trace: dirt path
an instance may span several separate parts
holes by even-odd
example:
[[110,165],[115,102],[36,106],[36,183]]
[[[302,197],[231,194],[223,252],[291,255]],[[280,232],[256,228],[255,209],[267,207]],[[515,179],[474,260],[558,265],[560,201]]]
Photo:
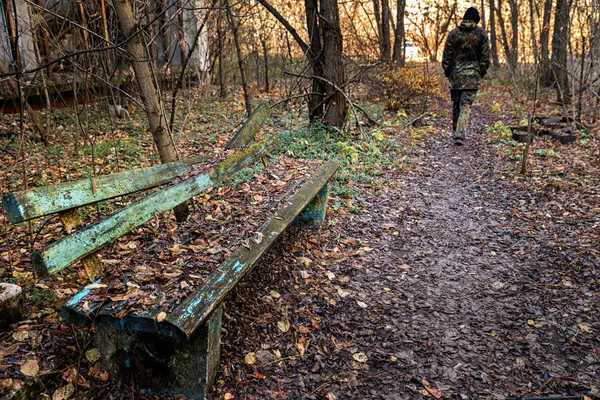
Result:
[[[290,239],[258,269],[226,311],[222,380],[217,386],[216,398],[230,391],[238,398],[335,399],[406,399],[433,398],[425,388],[428,383],[434,396],[439,389],[444,399],[503,399],[514,394],[598,394],[600,378],[599,306],[599,255],[588,247],[562,248],[559,242],[576,242],[591,226],[576,222],[563,232],[559,221],[547,217],[553,197],[516,189],[502,174],[482,135],[475,135],[464,148],[450,147],[448,135],[432,141],[414,162],[411,173],[391,176],[388,188],[375,198],[365,198],[362,214],[335,220],[317,236]],[[258,352],[259,363],[251,366],[242,363],[247,352]],[[278,320],[290,320],[292,329],[285,334],[275,327]],[[541,219],[534,224],[519,217],[525,209]],[[271,353],[279,352],[285,361],[278,363]],[[307,348],[305,356],[300,358],[299,348]],[[274,289],[282,298],[268,295]]]

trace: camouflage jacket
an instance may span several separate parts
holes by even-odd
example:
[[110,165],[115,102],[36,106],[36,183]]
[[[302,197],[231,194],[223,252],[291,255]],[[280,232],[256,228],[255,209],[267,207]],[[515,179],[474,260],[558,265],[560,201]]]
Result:
[[488,70],[490,63],[490,49],[488,35],[482,28],[477,27],[476,22],[465,20],[456,28],[450,32],[446,41],[443,54],[442,65],[445,75],[450,80],[450,88],[463,90],[468,89],[475,90],[479,88],[479,83]]

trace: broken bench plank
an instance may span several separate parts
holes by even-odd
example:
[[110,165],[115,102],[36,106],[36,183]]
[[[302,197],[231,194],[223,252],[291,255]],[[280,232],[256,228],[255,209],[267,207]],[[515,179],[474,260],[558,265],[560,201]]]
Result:
[[22,191],[5,195],[2,200],[9,221],[14,224],[49,215],[78,207],[95,203],[169,183],[175,178],[186,174],[198,163],[208,160],[208,156],[202,155],[187,160],[164,164],[142,169],[121,172],[109,175],[83,179],[73,182],[69,182]]
[[299,190],[276,215],[260,227],[257,232],[263,240],[252,242],[249,249],[241,245],[216,271],[211,274],[203,285],[165,318],[164,323],[168,324],[163,333],[179,343],[190,339],[194,333],[214,311],[218,308],[225,297],[249,271],[266,250],[272,245],[279,236],[312,201],[327,183],[340,165],[335,161],[330,160],[321,167]]
[[72,263],[92,253],[104,245],[120,237],[133,229],[142,225],[158,214],[167,211],[206,190],[218,182],[238,171],[253,164],[263,156],[269,153],[275,146],[275,140],[267,140],[251,146],[214,166],[208,172],[191,177],[177,184],[158,191],[136,202],[84,229],[64,237],[50,245],[40,252],[33,252],[31,258],[37,277],[44,278],[63,269]]
[[245,122],[241,128],[228,143],[225,148],[230,149],[241,147],[250,144],[254,139],[256,135],[266,120],[270,115],[270,111],[269,102],[262,102],[255,110]]

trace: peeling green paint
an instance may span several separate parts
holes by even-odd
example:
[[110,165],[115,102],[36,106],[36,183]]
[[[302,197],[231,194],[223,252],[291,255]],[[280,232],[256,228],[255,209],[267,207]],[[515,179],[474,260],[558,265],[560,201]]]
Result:
[[265,141],[256,144],[217,165],[207,173],[195,176],[175,185],[156,192],[99,221],[95,224],[85,229],[64,237],[58,241],[46,247],[43,251],[32,253],[32,262],[38,277],[43,278],[62,269],[85,256],[95,251],[107,243],[142,225],[158,214],[169,210],[198,194],[206,190],[216,182],[254,163],[271,150],[274,145],[272,141]]
[[169,183],[176,177],[184,175],[190,171],[193,166],[209,158],[206,156],[198,156],[188,160],[169,163],[143,169],[129,171],[103,176],[32,189],[5,195],[2,200],[9,221],[14,224],[22,222],[78,207],[106,200]]

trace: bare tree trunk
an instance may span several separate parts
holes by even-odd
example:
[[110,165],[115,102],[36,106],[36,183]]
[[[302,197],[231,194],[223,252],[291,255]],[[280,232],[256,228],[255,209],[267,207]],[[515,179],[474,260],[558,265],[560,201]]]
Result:
[[539,61],[539,50],[536,37],[535,30],[535,20],[534,5],[533,0],[529,0],[528,7],[529,5],[530,28],[530,33],[532,44],[532,49],[534,57],[534,63],[536,66]]
[[225,80],[223,64],[224,58],[224,44],[222,26],[222,15],[220,12],[217,19],[217,29],[218,51],[219,66],[218,73],[219,77],[220,93],[220,98],[225,98],[227,94],[226,89],[226,84]]
[[241,47],[239,39],[238,30],[238,26],[231,11],[231,6],[229,0],[225,0],[225,4],[227,12],[228,19],[233,35],[237,56],[240,73],[240,75],[245,103],[246,112],[248,117],[252,114],[252,107],[246,78],[246,74]]
[[393,53],[393,61],[399,66],[404,66],[405,62],[405,33],[404,16],[405,12],[406,0],[397,0],[397,17],[395,29],[395,37]]
[[[141,40],[141,35],[137,35],[126,44],[126,48],[132,57],[132,63],[136,76],[136,80],[139,86],[141,98],[144,104],[149,124],[150,131],[152,135],[162,162],[166,163],[178,160],[179,159],[172,136],[168,130],[167,122],[160,101],[159,95],[157,89],[154,84],[147,55]],[[129,0],[114,0],[113,2],[120,25],[122,33],[124,37],[130,37],[135,30],[137,26]],[[178,221],[184,221],[189,213],[187,203],[183,203],[174,210]]]
[[265,93],[269,93],[270,89],[269,76],[269,64],[268,59],[269,55],[268,50],[268,46],[266,38],[262,37],[261,36],[261,41],[263,53],[264,71],[264,75],[265,85],[264,87]]
[[557,101],[562,104],[570,104],[570,91],[567,70],[567,46],[569,39],[569,24],[570,4],[570,0],[557,0],[556,7],[554,29],[552,44],[551,69],[555,80],[557,93]]
[[377,24],[377,32],[379,48],[379,55],[380,59],[383,59],[384,50],[383,45],[383,28],[381,16],[381,7],[380,0],[373,0],[373,8],[374,12],[375,20]]
[[511,48],[508,37],[507,33],[504,19],[502,13],[502,0],[498,0],[498,6],[496,9],[498,21],[502,37],[502,40],[501,40],[507,62],[512,70],[515,66],[515,65],[511,50]]
[[551,86],[554,80],[550,66],[550,53],[549,49],[550,27],[552,8],[552,0],[545,0],[544,3],[542,26],[540,34],[540,55],[541,61],[540,70],[540,84],[547,87]]
[[[321,77],[324,75],[323,67],[322,42],[322,35],[318,17],[318,0],[305,0],[305,6],[307,21],[307,28],[309,36],[310,45],[309,56],[313,75]],[[311,124],[321,120],[323,116],[323,93],[325,92],[324,83],[317,79],[312,79],[312,93],[309,97],[308,108],[309,106],[309,117]]]
[[382,38],[381,36],[382,46],[382,59],[389,62],[391,54],[391,49],[390,22],[390,13],[389,0],[381,0],[382,9],[381,12]]
[[347,104],[344,94],[340,92],[344,82],[344,70],[342,61],[343,41],[340,25],[338,4],[336,0],[321,0],[320,16],[322,20],[323,42],[324,76],[332,83],[326,85],[326,98],[332,98],[326,102],[325,120],[327,124],[341,129],[346,122]]
[[486,22],[487,22],[486,18],[485,7],[485,0],[481,0],[480,5],[481,12],[480,15],[481,21],[481,25],[482,29],[486,30]]
[[517,66],[518,60],[518,43],[519,35],[518,37],[519,19],[519,9],[516,0],[508,0],[510,6],[511,16],[511,21],[512,33],[511,37],[510,60],[513,68]]
[[495,66],[497,66],[499,62],[497,44],[496,24],[495,19],[495,0],[489,0],[489,7],[490,11],[489,15],[490,37],[491,54],[492,64]]

